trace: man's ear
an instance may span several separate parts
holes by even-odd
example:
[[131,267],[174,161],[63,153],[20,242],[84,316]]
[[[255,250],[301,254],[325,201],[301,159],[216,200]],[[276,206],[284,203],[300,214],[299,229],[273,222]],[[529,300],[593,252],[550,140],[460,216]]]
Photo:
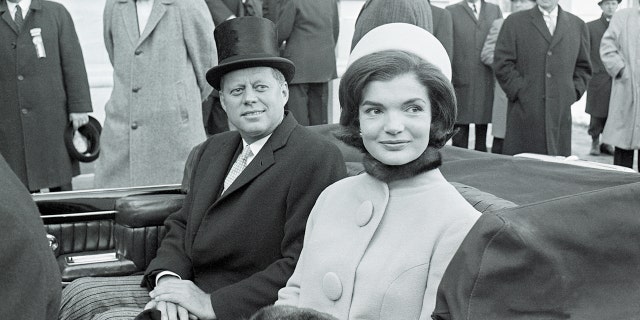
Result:
[[289,94],[288,83],[286,82],[284,82],[282,86],[282,93],[285,100],[285,103],[288,102]]

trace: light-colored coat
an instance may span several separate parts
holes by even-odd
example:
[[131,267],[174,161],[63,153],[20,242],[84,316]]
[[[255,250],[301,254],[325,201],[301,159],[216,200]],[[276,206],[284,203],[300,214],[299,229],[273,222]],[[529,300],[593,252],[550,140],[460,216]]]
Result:
[[[492,135],[495,137],[504,139],[506,131],[506,123],[508,100],[502,88],[496,83],[494,90],[494,96],[492,112]],[[504,19],[495,19],[485,41],[481,53],[481,59],[484,64],[492,68],[494,60],[495,45],[501,28],[504,21]]]
[[114,71],[114,85],[111,97],[105,108],[106,118],[102,134],[100,157],[96,166],[96,187],[113,187],[176,183],[180,183],[185,162],[191,148],[205,139],[201,103],[212,90],[205,79],[205,73],[218,59],[213,37],[213,21],[203,0],[155,0],[148,22],[143,33],[139,36],[134,0],[108,0],[104,12],[104,40]]
[[444,178],[437,168],[412,178],[386,184],[366,174],[344,179],[327,188],[319,197],[307,223],[303,249],[295,270],[286,287],[279,291],[279,300],[275,303],[311,308],[328,313],[342,320],[355,319],[379,320],[429,319],[434,308],[437,289],[446,267],[467,233],[480,215]]
[[[608,119],[603,132],[603,142],[626,150],[640,149],[640,63],[637,62],[640,57],[640,39],[638,35],[640,28],[640,12],[637,7],[621,10],[614,14],[609,26],[602,39],[600,50],[602,61],[607,71],[613,79]],[[619,73],[624,68],[622,76],[618,78]]]

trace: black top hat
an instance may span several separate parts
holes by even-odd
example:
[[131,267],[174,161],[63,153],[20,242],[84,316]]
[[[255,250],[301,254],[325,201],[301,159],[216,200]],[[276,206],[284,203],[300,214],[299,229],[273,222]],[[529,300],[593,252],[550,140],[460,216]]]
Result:
[[89,122],[77,129],[78,134],[81,134],[86,142],[86,150],[82,152],[76,148],[73,141],[74,137],[74,132],[73,125],[69,123],[64,133],[64,141],[68,152],[72,159],[82,162],[92,162],[98,158],[100,150],[100,136],[102,128],[99,122],[93,117],[89,116]]
[[279,52],[276,27],[274,23],[265,18],[249,16],[227,20],[215,28],[214,35],[217,47],[219,64],[207,71],[206,76],[207,80],[216,90],[220,90],[220,80],[223,75],[234,70],[255,67],[273,67],[282,72],[286,80],[290,81],[293,77],[295,72],[295,66],[290,60],[279,57]]

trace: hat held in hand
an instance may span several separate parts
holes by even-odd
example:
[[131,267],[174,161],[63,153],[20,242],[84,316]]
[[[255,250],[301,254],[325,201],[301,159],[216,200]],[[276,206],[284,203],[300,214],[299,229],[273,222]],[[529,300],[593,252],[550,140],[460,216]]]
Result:
[[214,35],[218,52],[219,64],[206,72],[206,79],[216,90],[220,90],[220,80],[225,74],[235,70],[256,67],[272,67],[282,72],[286,80],[290,81],[293,77],[295,72],[295,66],[290,60],[280,57],[277,36],[277,32],[275,24],[267,18],[247,16],[227,20],[214,29]]
[[99,122],[93,117],[89,116],[89,122],[75,130],[74,129],[72,123],[69,123],[64,133],[64,141],[68,152],[72,159],[82,162],[92,162],[98,158],[100,150],[100,136],[102,128]]

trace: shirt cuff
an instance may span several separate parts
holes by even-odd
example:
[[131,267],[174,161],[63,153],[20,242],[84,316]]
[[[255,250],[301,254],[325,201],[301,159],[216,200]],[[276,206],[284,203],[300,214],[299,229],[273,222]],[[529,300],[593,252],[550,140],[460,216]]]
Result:
[[171,271],[162,271],[156,275],[156,280],[155,278],[156,285],[157,287],[159,279],[164,276],[172,276],[176,277],[181,280],[182,280],[180,276],[177,274]]

